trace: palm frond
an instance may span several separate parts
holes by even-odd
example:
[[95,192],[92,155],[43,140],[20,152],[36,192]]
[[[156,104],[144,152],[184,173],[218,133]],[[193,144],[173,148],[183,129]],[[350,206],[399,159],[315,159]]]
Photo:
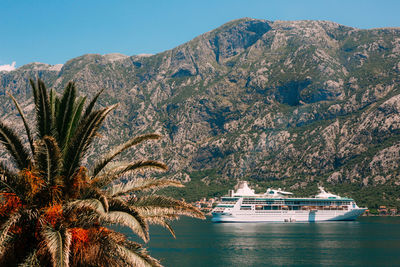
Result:
[[27,223],[33,220],[35,220],[40,216],[40,212],[36,209],[24,209],[20,211],[19,212],[21,216],[21,222],[23,223]]
[[61,167],[61,153],[55,138],[49,136],[45,136],[44,138],[36,142],[36,148],[35,163],[44,176],[48,183],[54,185],[54,181],[58,186],[60,182],[55,180],[58,178]]
[[109,226],[109,223],[104,213],[99,212],[94,210],[90,208],[86,208],[84,209],[74,210],[65,214],[67,217],[68,215],[70,219],[73,218],[69,223],[69,227],[76,228],[76,227],[84,229],[90,228],[96,225]]
[[97,177],[92,180],[92,184],[101,187],[105,186],[119,178],[122,175],[129,173],[146,169],[151,169],[164,171],[168,170],[168,167],[164,163],[156,161],[150,160],[146,160],[148,161],[139,161],[127,164],[124,164],[113,168],[103,175]]
[[52,135],[53,125],[53,120],[51,107],[46,87],[43,81],[42,82],[39,78],[37,82],[37,87],[34,88],[34,94],[37,98],[35,101],[36,111],[37,129],[39,138],[42,138],[47,135]]
[[14,160],[18,168],[22,170],[22,169],[27,168],[31,165],[30,157],[22,142],[14,130],[13,130],[9,127],[1,122],[0,123],[0,141],[5,147],[8,151]]
[[66,214],[70,211],[75,210],[85,209],[89,208],[102,214],[106,212],[104,208],[103,204],[100,200],[92,198],[93,199],[86,199],[70,201],[63,206],[63,210]]
[[131,139],[123,144],[120,145],[114,149],[100,160],[100,161],[94,164],[95,167],[94,167],[92,175],[95,176],[100,173],[101,170],[111,161],[117,156],[126,150],[147,140],[154,140],[159,139],[162,137],[160,135],[156,134],[146,134]]
[[123,234],[109,230],[105,230],[96,234],[96,238],[92,244],[84,252],[84,258],[80,258],[81,255],[77,255],[78,261],[74,263],[79,266],[161,266],[157,260],[149,256],[146,250],[139,244],[135,242],[127,240]]
[[185,216],[192,217],[200,219],[205,219],[204,215],[199,212],[198,212],[184,208],[176,208],[154,207],[136,207],[134,206],[143,217],[146,221],[154,217],[165,218],[163,219],[174,220],[180,217],[181,216]]
[[33,79],[29,79],[29,82],[32,88],[32,93],[34,98],[34,102],[35,106],[36,106],[39,100],[39,91],[37,86],[34,80]]
[[103,206],[105,210],[105,212],[108,212],[109,210],[109,205],[107,197],[105,195],[101,195],[99,199]]
[[18,267],[40,267],[41,265],[38,258],[37,254],[37,250],[35,248],[24,260],[23,262],[18,265]]
[[95,96],[91,101],[87,107],[84,114],[82,118],[86,118],[91,114],[95,104],[96,103],[98,98],[104,90],[105,89],[101,89]]
[[72,120],[73,115],[74,107],[77,91],[74,82],[69,82],[66,87],[62,96],[57,114],[56,122],[56,126],[58,135],[58,140],[57,140],[61,147],[63,147],[68,131],[68,129]]
[[149,266],[154,267],[162,267],[162,266],[159,261],[155,259],[148,255],[147,251],[136,243],[132,242],[127,246],[120,245],[116,245],[119,256],[123,258],[128,264],[132,266],[145,267]]
[[12,187],[15,186],[18,182],[19,178],[17,174],[6,165],[5,166],[4,162],[0,162],[0,187],[1,189],[6,188],[8,188],[10,191],[15,193],[15,189]]
[[65,267],[69,266],[69,256],[71,240],[71,235],[67,230],[59,231],[55,230],[52,226],[46,226],[42,232],[43,237],[48,250],[52,257],[52,262],[54,267]]
[[66,177],[71,177],[75,171],[80,165],[80,163],[88,148],[95,136],[102,123],[108,114],[110,112],[118,106],[113,104],[112,106],[93,112],[88,118],[80,122],[77,129],[75,134],[66,150],[64,157],[63,175]]
[[51,90],[51,94],[53,92],[55,93],[50,95],[53,97],[52,100],[51,104],[53,108],[54,116],[53,116],[56,121],[57,114],[56,116],[57,113],[58,115],[60,108],[60,101],[61,101],[60,99],[55,92],[55,90]]
[[34,143],[29,126],[25,118],[25,116],[23,112],[15,98],[9,93],[8,93],[15,105],[18,111],[23,122],[28,139],[30,146],[32,155],[36,154],[35,153],[33,143]]
[[202,219],[206,219],[205,218],[204,214],[197,208],[188,203],[174,199],[170,197],[163,196],[157,195],[149,195],[135,198],[131,198],[128,202],[128,204],[133,206],[138,209],[141,214],[145,217],[148,215],[176,215],[183,215]]
[[21,214],[19,213],[15,213],[11,215],[6,222],[2,223],[0,230],[0,256],[2,256],[4,252],[7,247],[8,241],[10,240],[11,236],[10,231],[9,233],[10,228],[16,224],[20,219],[21,218]]
[[145,241],[147,241],[149,237],[148,232],[148,225],[144,219],[137,210],[133,207],[128,206],[124,201],[116,199],[110,199],[109,204],[109,212],[107,213],[107,217],[110,221],[110,222],[127,226],[141,238]]
[[61,146],[63,149],[68,146],[68,144],[71,138],[75,133],[77,127],[81,117],[81,115],[85,101],[86,101],[86,97],[80,97],[77,101],[74,106],[74,108],[70,123],[69,123],[65,139],[63,145]]
[[168,169],[167,165],[158,161],[149,160],[145,161],[139,161],[127,164],[128,165],[122,166],[121,166],[111,172],[114,175],[118,176],[131,172],[146,169],[152,169],[164,171],[167,171]]
[[126,212],[116,211],[109,211],[106,215],[106,219],[109,223],[116,224],[128,227],[129,228],[136,234],[146,242],[148,241],[148,235],[147,230],[142,227],[139,221],[135,217],[130,214]]
[[169,179],[154,179],[146,178],[148,179],[141,178],[137,178],[126,183],[122,183],[114,185],[106,189],[106,193],[111,196],[119,196],[127,194],[134,192],[145,192],[151,190],[159,190],[163,188],[172,186],[175,187],[184,187],[184,185],[178,181]]
[[[172,227],[166,220],[169,219],[170,221],[171,217],[165,218],[161,216],[145,216],[146,221],[151,224],[154,224],[159,225],[167,229],[175,239],[176,237],[175,232]],[[173,219],[178,219],[179,217],[177,214],[176,216],[172,216]]]
[[70,251],[72,238],[72,234],[67,230],[64,230],[63,235],[63,255],[64,265],[65,267],[69,267],[70,255]]
[[50,88],[49,99],[50,103],[50,107],[52,114],[53,122],[56,123],[57,105],[57,104],[59,100],[56,91],[52,88],[51,90]]
[[0,180],[0,191],[3,192],[7,192],[16,194],[16,190],[12,186],[2,179],[3,178],[0,174],[1,179]]

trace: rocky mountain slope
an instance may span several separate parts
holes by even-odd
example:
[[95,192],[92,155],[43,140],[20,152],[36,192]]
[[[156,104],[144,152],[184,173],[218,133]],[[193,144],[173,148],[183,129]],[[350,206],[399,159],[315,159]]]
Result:
[[362,204],[372,207],[382,204],[400,207],[400,28],[362,30],[324,21],[267,21],[244,18],[230,22],[171,50],[148,56],[126,56],[118,54],[103,55],[91,54],[72,59],[61,66],[36,63],[29,64],[10,72],[0,72],[0,102],[2,119],[14,124],[15,114],[11,101],[5,94],[8,90],[19,99],[26,112],[31,113],[33,106],[29,99],[31,92],[27,82],[28,78],[39,77],[60,91],[68,81],[74,80],[83,94],[91,95],[104,88],[101,105],[120,102],[120,106],[107,121],[100,144],[95,150],[106,151],[108,144],[114,144],[140,133],[155,131],[165,135],[161,143],[141,147],[135,157],[139,158],[146,153],[154,158],[163,160],[171,167],[167,175],[186,181],[187,188],[173,193],[191,200],[202,195],[220,195],[240,179],[246,179],[263,189],[267,186],[278,186],[305,195],[316,192],[317,184],[322,184],[334,192],[352,196]]

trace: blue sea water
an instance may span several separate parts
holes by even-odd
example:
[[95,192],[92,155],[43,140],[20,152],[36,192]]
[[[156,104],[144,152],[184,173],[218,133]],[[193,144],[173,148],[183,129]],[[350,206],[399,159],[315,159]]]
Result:
[[231,223],[219,224],[211,223],[209,218],[203,221],[189,218],[185,218],[173,223],[177,238],[175,239],[164,229],[157,227],[150,227],[150,242],[145,245],[149,250],[151,255],[160,260],[164,266],[230,266],[369,266],[400,266],[400,217],[362,217],[356,221],[347,222],[291,223]]

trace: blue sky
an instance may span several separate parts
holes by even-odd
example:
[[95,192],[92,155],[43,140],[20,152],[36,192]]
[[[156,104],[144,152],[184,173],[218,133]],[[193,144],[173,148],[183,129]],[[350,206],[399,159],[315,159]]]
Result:
[[229,0],[200,0],[196,1],[166,0],[112,0],[79,0],[0,0],[0,65],[16,63],[17,67],[32,62],[42,62],[52,64],[64,63],[69,59],[88,53],[120,53],[128,55],[162,52],[190,40],[198,35],[211,30],[231,20],[244,17],[272,20],[296,20],[305,19],[334,21],[345,25],[359,28],[400,27],[400,0]]

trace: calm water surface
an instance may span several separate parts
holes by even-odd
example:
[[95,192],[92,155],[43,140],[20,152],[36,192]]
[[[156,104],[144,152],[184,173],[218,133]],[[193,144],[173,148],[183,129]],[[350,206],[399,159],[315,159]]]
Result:
[[297,223],[231,223],[219,224],[211,223],[209,219],[205,221],[185,218],[173,224],[178,239],[173,239],[166,230],[156,227],[150,227],[150,241],[147,246],[152,256],[161,259],[163,265],[168,266],[317,266],[321,265],[328,266],[400,266],[400,217],[363,217],[353,222]]

